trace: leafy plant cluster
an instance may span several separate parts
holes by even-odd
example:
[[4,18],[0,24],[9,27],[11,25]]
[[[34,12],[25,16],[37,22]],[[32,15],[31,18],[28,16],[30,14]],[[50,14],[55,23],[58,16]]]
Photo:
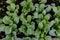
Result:
[[[19,4],[23,7],[22,8],[21,12],[20,12],[19,11],[20,7],[18,4],[15,4],[16,0],[8,0],[6,1],[9,5],[6,7],[8,11],[6,11],[6,15],[1,19],[0,17],[0,32],[5,32],[6,37],[5,35],[5,37],[3,36],[2,40],[52,40],[51,37],[52,36],[60,36],[60,6],[55,6],[55,4],[53,3],[50,5],[46,4],[48,5],[44,4],[48,1],[46,0],[39,0],[39,4],[37,3],[33,4],[32,0],[24,0]],[[18,33],[19,35],[21,32],[22,34],[26,35],[21,38],[17,37]],[[54,14],[50,13],[52,9],[53,13]],[[20,14],[18,17],[18,11],[20,13]],[[18,26],[19,22],[21,25],[20,24],[18,29]],[[20,34],[19,36],[21,36]],[[53,18],[54,18],[54,19],[53,20]],[[48,36],[48,34],[49,34],[49,35]],[[50,35],[51,35],[51,36],[50,37]],[[31,36],[31,37],[30,38],[30,36]]]

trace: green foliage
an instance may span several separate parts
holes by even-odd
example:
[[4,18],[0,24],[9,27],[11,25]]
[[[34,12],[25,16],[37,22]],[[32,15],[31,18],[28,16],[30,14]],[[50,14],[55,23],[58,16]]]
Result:
[[48,1],[46,0],[40,0],[41,3],[46,3]]
[[25,13],[25,16],[28,12],[33,11],[34,11],[35,7],[32,2],[32,0],[27,1],[29,0],[24,1],[26,0],[23,1],[20,3],[22,7],[23,5],[22,13]]
[[7,0],[6,2],[10,4],[15,2],[15,0]]
[[5,30],[5,25],[4,24],[0,24],[0,32],[1,32]]
[[11,5],[6,8],[10,11],[15,11],[15,6],[16,8],[15,4],[9,4]]
[[5,29],[5,34],[11,34],[12,30],[12,27],[6,26]]
[[46,12],[50,12],[52,8],[52,6],[51,5],[47,5],[47,6],[46,10],[45,8]]
[[45,14],[47,15],[43,18],[46,20],[49,20],[51,16],[50,14]]
[[43,23],[41,21],[38,25],[39,29],[42,29],[43,27]]
[[[60,36],[60,6],[55,6],[55,4],[48,5],[44,3],[48,2],[46,1],[48,0],[39,0],[39,3],[35,3],[34,5],[33,0],[24,0],[19,4],[15,4],[15,1],[17,0],[7,0],[7,3],[10,5],[7,5],[6,10],[7,8],[6,15],[2,18],[0,18],[0,32],[5,32],[5,37],[1,39],[4,40],[52,40],[51,37],[52,36]],[[21,37],[23,38],[18,38],[17,36],[18,34],[22,34],[21,33],[25,35],[26,36]],[[50,12],[53,11],[53,14]],[[17,14],[20,13],[19,15]],[[18,35],[20,36],[22,35]],[[50,35],[47,35],[48,34]]]
[[10,18],[9,16],[5,16],[3,19],[3,22],[6,24],[13,24],[13,22]]

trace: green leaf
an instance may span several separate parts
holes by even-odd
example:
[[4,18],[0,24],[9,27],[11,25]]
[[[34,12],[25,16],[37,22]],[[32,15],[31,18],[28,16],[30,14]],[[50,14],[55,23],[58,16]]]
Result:
[[30,6],[30,10],[33,11],[35,10],[35,7],[31,2]]
[[40,40],[44,40],[44,38],[40,38]]
[[38,38],[32,38],[32,40],[38,40]]
[[42,20],[42,22],[44,25],[48,22],[46,20]]
[[52,6],[48,5],[47,6],[46,10],[45,8],[46,12],[50,12],[52,8]]
[[48,1],[46,0],[40,0],[41,3],[46,3]]
[[45,7],[45,3],[44,5],[43,3],[39,5],[39,10],[38,8],[39,12],[42,12],[46,6]]
[[35,4],[36,10],[37,11],[39,11],[39,4]]
[[26,7],[26,1],[23,1],[19,4],[22,6]]
[[11,15],[13,14],[8,11],[6,12],[8,16],[13,16]]
[[35,26],[33,25],[28,25],[27,28],[27,34],[30,35],[34,34],[34,32]]
[[57,12],[57,7],[54,6],[52,7],[54,12]]
[[27,20],[25,18],[23,21],[22,19],[22,24],[26,25],[27,24]]
[[3,25],[2,23],[0,26],[0,31],[4,31],[5,27],[4,23]]
[[19,22],[19,17],[14,17],[14,20],[17,25]]
[[10,4],[15,2],[15,0],[7,0],[6,2]]
[[55,14],[56,17],[60,18],[60,10],[58,10]]
[[16,9],[19,9],[19,5],[16,5]]
[[27,32],[26,36],[27,35],[32,35],[34,33],[34,29],[33,31],[30,27],[30,30],[28,27]]
[[24,8],[22,9],[22,13],[24,13],[26,15],[30,10],[31,9],[26,10],[26,8]]
[[21,21],[25,19],[24,16],[23,12],[19,17],[19,18]]
[[43,14],[40,14],[38,15],[39,19],[43,19]]
[[57,37],[58,36],[59,38],[60,34],[60,29],[59,29],[55,31]]
[[12,39],[11,35],[5,35],[7,36],[3,39],[6,40],[12,40]]
[[36,38],[32,38],[32,40],[39,40],[39,38],[35,37]]
[[27,21],[30,22],[31,22],[32,16],[30,15],[27,16]]
[[16,29],[17,27],[17,25],[15,24],[11,24],[13,25],[9,25],[13,27],[13,29]]
[[14,13],[18,14],[16,13],[18,13],[19,5],[16,5],[16,7]]
[[57,30],[53,29],[51,30],[50,30],[49,34],[52,36],[56,36],[55,31]]
[[52,40],[51,36],[45,36],[45,40]]
[[43,27],[43,23],[41,22],[39,22],[38,27],[40,29],[44,28]]
[[60,6],[57,6],[57,9],[60,10]]
[[10,6],[7,6],[7,9],[10,11],[15,11],[15,6],[16,8],[15,4],[10,4]]
[[55,38],[58,40],[60,40],[60,38]]
[[3,22],[6,24],[13,24],[13,22],[10,18],[9,16],[5,16],[3,19]]
[[10,34],[12,31],[12,27],[8,26],[6,26],[5,29],[5,34]]
[[29,37],[24,37],[23,40],[31,40],[31,38]]
[[45,34],[44,33],[43,31],[40,36],[42,38],[43,38]]
[[60,29],[60,23],[58,26],[58,29]]
[[19,18],[17,14],[15,13],[13,13],[12,16],[13,18],[18,17]]
[[38,12],[35,12],[34,14],[34,18],[38,18]]
[[55,24],[55,21],[54,20],[50,22],[48,27],[50,28],[51,27]]
[[46,11],[45,9],[42,13],[45,15],[46,15]]
[[44,23],[44,32],[47,34],[50,29],[49,25],[48,24],[47,22],[45,25]]
[[15,40],[24,40],[21,38],[15,38]]
[[41,32],[42,31],[40,31],[37,29],[34,34],[36,37],[40,37],[39,36]]
[[23,24],[19,29],[19,32],[21,32],[25,34],[26,34],[26,28]]
[[25,1],[23,1],[20,3],[22,7],[23,6],[22,12],[25,13],[26,16],[28,12],[33,11],[34,11],[35,7],[32,2],[32,0],[27,1],[29,0]]
[[44,19],[47,20],[49,20],[51,16],[52,15],[48,14],[46,15],[45,15]]
[[60,19],[59,18],[55,18],[55,24],[58,25],[60,21]]
[[27,0],[27,2],[32,2],[32,0]]

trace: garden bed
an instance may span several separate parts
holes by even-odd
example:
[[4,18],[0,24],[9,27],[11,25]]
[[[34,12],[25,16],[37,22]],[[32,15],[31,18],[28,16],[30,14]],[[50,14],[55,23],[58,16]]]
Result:
[[60,1],[58,0],[0,0],[0,39],[7,40],[60,40],[59,37],[60,39]]

